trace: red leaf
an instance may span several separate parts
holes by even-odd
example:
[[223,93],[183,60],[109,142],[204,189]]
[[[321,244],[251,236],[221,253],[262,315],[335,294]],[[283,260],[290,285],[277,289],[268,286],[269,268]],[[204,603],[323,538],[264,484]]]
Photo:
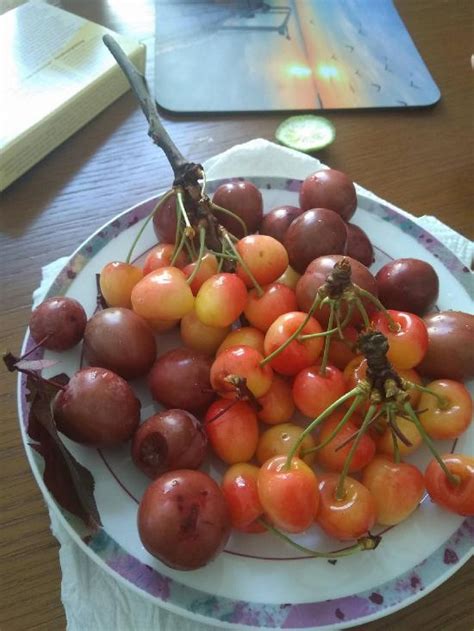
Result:
[[51,404],[52,400],[57,393],[68,381],[67,375],[59,374],[46,382],[28,373],[27,382],[27,388],[29,392],[30,409],[28,423],[28,435],[39,443],[31,446],[44,457],[45,465],[43,479],[47,487],[60,506],[81,518],[89,527],[95,530],[102,525],[94,496],[94,480],[92,474],[74,458],[62,442],[57,430],[52,413]]
[[39,359],[33,360],[23,359],[16,362],[16,369],[23,370],[40,371],[46,368],[50,368],[58,363],[58,360],[44,359]]

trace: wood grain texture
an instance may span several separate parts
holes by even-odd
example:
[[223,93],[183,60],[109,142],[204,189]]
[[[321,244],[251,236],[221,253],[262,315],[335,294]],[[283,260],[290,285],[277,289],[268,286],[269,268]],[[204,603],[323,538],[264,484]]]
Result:
[[[432,109],[327,113],[337,128],[336,142],[317,156],[330,166],[346,171],[356,182],[416,215],[432,214],[467,236],[473,238],[472,201],[473,197],[472,90],[472,3],[466,0],[397,0],[396,5],[442,93],[442,101]],[[0,216],[1,318],[1,348],[19,349],[29,317],[32,291],[39,284],[41,267],[57,257],[68,254],[93,231],[121,211],[170,185],[171,171],[162,154],[146,139],[146,123],[128,93],[28,172],[2,195]],[[47,510],[30,471],[23,449],[17,420],[14,376],[0,371],[1,440],[0,497],[0,545],[1,549],[0,620],[1,631],[48,630],[65,629],[65,620],[60,598],[60,574],[57,543],[50,533]],[[272,139],[283,114],[173,116],[165,113],[164,123],[183,152],[193,161],[201,161],[238,143],[257,137]],[[369,631],[396,630],[465,631],[473,629],[472,585],[474,581],[474,562],[469,563],[437,590],[420,601],[380,621],[357,627]],[[114,3],[103,0],[65,0],[60,4],[66,9],[120,31],[152,43],[154,13],[152,0],[126,0]]]

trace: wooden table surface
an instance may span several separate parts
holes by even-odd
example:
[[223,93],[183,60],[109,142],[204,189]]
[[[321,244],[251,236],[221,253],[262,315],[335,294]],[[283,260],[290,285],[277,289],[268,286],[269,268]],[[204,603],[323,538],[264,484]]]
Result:
[[[473,161],[473,72],[471,67],[473,11],[469,0],[396,0],[396,4],[416,44],[441,91],[443,100],[433,108],[416,110],[335,112],[327,114],[337,128],[336,142],[318,156],[328,165],[347,172],[355,181],[415,215],[432,214],[472,239]],[[32,291],[39,285],[41,267],[57,257],[66,255],[110,217],[171,184],[171,172],[162,153],[147,140],[144,118],[129,92],[12,185],[2,196],[0,221],[1,231],[1,348],[19,350],[29,317]],[[57,542],[51,535],[44,502],[29,470],[18,427],[14,376],[0,371],[1,415],[1,533],[0,628],[4,631],[42,629],[50,631],[66,628],[60,597],[60,573]],[[185,155],[198,162],[241,142],[260,136],[271,140],[283,114],[165,116],[164,123]],[[472,586],[474,582],[474,564],[470,562],[434,592],[398,613],[358,628],[363,629],[466,631],[473,628]],[[154,12],[152,0],[63,0],[62,7],[117,30],[153,42]]]

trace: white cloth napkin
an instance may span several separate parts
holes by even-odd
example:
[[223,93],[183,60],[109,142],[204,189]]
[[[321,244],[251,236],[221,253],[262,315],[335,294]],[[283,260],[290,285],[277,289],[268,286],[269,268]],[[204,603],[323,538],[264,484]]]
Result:
[[[67,631],[214,631],[217,627],[183,618],[147,601],[121,585],[97,565],[90,560],[68,535],[54,514],[50,512],[52,532],[60,543],[60,560],[62,572],[61,594],[67,619]],[[274,144],[262,139],[257,139],[234,147],[210,159],[204,164],[208,179],[237,176],[277,176],[301,179],[324,165],[312,157]],[[412,219],[425,227],[455,253],[466,265],[470,267],[474,248],[472,243],[433,217],[427,216],[418,219],[398,209]],[[67,261],[66,256],[42,268],[42,283],[33,295],[34,305],[41,301],[55,277]],[[357,190],[377,200],[384,201],[358,185]]]

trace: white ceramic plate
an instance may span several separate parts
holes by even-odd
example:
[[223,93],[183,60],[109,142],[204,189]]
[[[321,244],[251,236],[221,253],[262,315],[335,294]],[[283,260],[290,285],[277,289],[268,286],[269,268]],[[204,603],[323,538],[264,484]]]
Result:
[[[47,500],[58,512],[63,525],[89,556],[120,581],[149,599],[169,609],[195,619],[230,628],[306,629],[345,628],[383,616],[409,604],[442,583],[470,557],[474,540],[474,518],[465,519],[443,511],[426,499],[407,521],[387,532],[376,551],[360,554],[334,563],[297,556],[294,550],[271,535],[233,535],[224,552],[205,568],[191,572],[180,572],[169,569],[147,553],[140,542],[136,527],[137,504],[149,481],[132,464],[128,446],[116,449],[98,450],[86,448],[67,440],[67,445],[76,458],[92,472],[96,482],[96,498],[103,525],[99,533],[89,534],[77,519],[58,508],[42,482],[42,459],[28,445],[26,430],[28,413],[24,379],[19,379],[19,410],[26,451],[36,478]],[[468,292],[469,270],[434,237],[390,206],[359,195],[358,210],[352,220],[370,235],[376,254],[373,272],[390,259],[409,256],[426,260],[437,270],[440,281],[439,309],[453,308],[470,312],[472,307]],[[65,294],[79,300],[90,317],[95,308],[96,296],[95,276],[108,261],[124,258],[134,237],[157,201],[151,199],[125,212],[90,237],[74,254],[54,282],[47,296]],[[298,205],[299,181],[280,178],[250,178],[262,191],[266,211],[280,204]],[[314,529],[296,539],[310,547],[331,550],[342,546]],[[56,357],[62,362],[51,371],[71,374],[80,366],[80,347]],[[158,408],[142,384],[136,383],[142,403],[142,419]],[[472,454],[474,430],[473,425],[457,442],[456,451]],[[160,336],[159,353],[181,344],[175,333]],[[142,254],[157,242],[149,225],[137,247]],[[423,469],[430,458],[428,450],[421,449],[411,459]],[[210,194],[227,179],[207,182]],[[23,351],[32,347],[32,340],[26,335]],[[448,452],[454,445],[446,442],[440,449]],[[206,469],[215,475],[217,471],[210,461]]]

